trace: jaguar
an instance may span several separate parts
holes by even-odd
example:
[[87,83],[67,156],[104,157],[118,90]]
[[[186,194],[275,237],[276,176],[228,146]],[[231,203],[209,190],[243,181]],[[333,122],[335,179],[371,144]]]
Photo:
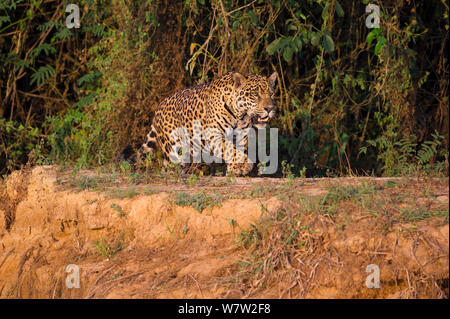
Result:
[[[232,130],[240,129],[244,130],[249,128],[264,129],[268,123],[276,114],[274,99],[274,93],[277,71],[268,77],[260,75],[235,72],[230,72],[210,82],[197,85],[177,91],[163,100],[155,111],[151,127],[144,142],[136,154],[129,158],[131,162],[141,162],[150,153],[160,149],[166,164],[178,154],[177,146],[183,146],[182,140],[187,140],[188,157],[192,160],[195,146],[201,147],[214,155],[227,159],[227,172],[236,176],[248,175],[252,171],[254,164],[248,159],[247,150],[248,137],[245,136],[229,148],[225,136]],[[181,129],[186,136],[173,133]]]

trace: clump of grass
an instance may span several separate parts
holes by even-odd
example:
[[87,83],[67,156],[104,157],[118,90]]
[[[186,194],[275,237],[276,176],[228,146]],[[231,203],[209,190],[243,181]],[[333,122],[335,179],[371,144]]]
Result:
[[254,289],[262,289],[266,286],[279,280],[280,276],[289,276],[290,280],[302,281],[303,272],[296,270],[300,268],[299,261],[301,264],[301,269],[306,272],[311,271],[317,263],[318,258],[315,253],[315,249],[320,239],[316,239],[310,229],[310,225],[306,224],[302,219],[302,215],[298,210],[281,208],[275,214],[267,215],[249,228],[245,230],[240,230],[236,244],[245,249],[247,253],[244,259],[239,262],[241,278],[245,278],[247,282],[257,283]]
[[131,171],[131,165],[130,163],[126,161],[122,161],[120,164],[120,169],[122,173],[122,174],[126,174]]
[[[236,177],[232,175],[226,175],[225,179],[222,179],[215,182],[214,183],[213,185],[216,186],[220,187],[223,186],[228,186],[232,185],[236,183]],[[216,176],[223,176],[218,174],[220,173],[218,172],[216,172]]]
[[75,186],[81,190],[84,190],[92,188],[98,185],[101,180],[100,178],[95,177],[93,178],[85,176],[80,176],[82,177],[77,178],[72,182],[72,186]]
[[128,183],[135,184],[137,184],[136,185],[144,182],[148,182],[148,178],[147,180],[144,175],[139,173],[130,173],[125,175],[125,179]]
[[444,220],[448,220],[449,214],[449,210],[439,210],[433,211],[427,210],[423,207],[415,207],[411,208],[398,208],[401,212],[400,218],[399,216],[400,221],[407,223],[413,223],[421,221],[428,218],[433,217],[443,218]]
[[272,186],[256,185],[252,185],[252,187],[243,194],[243,197],[246,198],[260,198],[266,196],[269,192],[273,191],[273,187]]
[[333,200],[328,199],[326,195],[322,198],[310,198],[300,197],[299,201],[302,208],[304,212],[309,213],[313,213],[323,215],[335,215],[338,211],[339,205],[339,201]]
[[136,187],[133,185],[125,189],[117,189],[110,191],[107,195],[109,196],[107,197],[121,199],[128,197],[126,198],[132,198],[137,195],[140,194],[136,191]]
[[102,256],[109,260],[113,258],[116,254],[124,248],[124,242],[122,237],[115,245],[113,245],[109,244],[107,240],[103,238],[99,241],[94,241],[94,246],[95,246],[98,253]]
[[188,185],[192,187],[196,185],[197,185],[198,180],[198,176],[195,174],[191,174],[188,178],[186,182],[187,182]]
[[372,195],[376,193],[376,185],[367,183],[368,182],[364,182],[358,186],[349,185],[351,186],[344,186],[336,184],[330,188],[325,196],[322,201],[323,205],[329,203],[329,204],[338,203],[343,200],[347,200],[358,197],[368,194]]
[[121,206],[115,203],[113,203],[109,206],[113,209],[118,212],[119,216],[124,217],[126,215],[124,211],[122,210]]
[[186,206],[190,206],[197,210],[200,213],[202,213],[204,209],[211,208],[215,206],[220,206],[221,202],[223,199],[219,193],[215,193],[214,196],[207,195],[205,191],[201,191],[192,195],[186,194],[188,193],[182,192],[177,194],[173,203],[179,206],[185,207]]
[[76,187],[81,191],[87,190],[90,189],[95,189],[100,188],[98,187],[102,185],[105,186],[110,184],[114,179],[115,178],[111,176],[107,177],[94,177],[84,176],[82,175],[78,177],[72,176],[68,184],[72,187]]
[[183,171],[183,169],[181,165],[177,163],[169,162],[163,173],[163,176],[166,178],[172,178],[177,179],[177,180],[181,178]]
[[295,179],[295,176],[293,172],[294,166],[295,165],[287,163],[287,161],[282,161],[281,166],[282,164],[282,174],[284,178],[287,178],[286,186],[289,187],[291,187]]
[[[336,184],[332,185],[324,196],[320,197],[308,197],[301,195],[297,195],[297,200],[303,212],[312,214],[314,213],[324,215],[333,215],[337,213],[341,201],[351,200],[355,200],[367,208],[368,202],[373,203],[366,197],[376,195],[376,185],[365,182],[358,186],[345,186]],[[280,194],[278,195],[286,197],[286,194]]]
[[391,180],[388,180],[384,182],[384,187],[389,188],[391,188],[399,186],[398,183],[395,182]]
[[160,192],[158,189],[154,189],[149,187],[145,189],[144,188],[143,194],[147,195],[151,195],[156,194]]
[[261,235],[260,230],[258,226],[260,226],[257,224],[252,224],[250,229],[248,230],[240,230],[239,232],[239,236],[238,243],[237,241],[238,246],[246,247],[246,248],[250,245],[252,245],[261,240]]

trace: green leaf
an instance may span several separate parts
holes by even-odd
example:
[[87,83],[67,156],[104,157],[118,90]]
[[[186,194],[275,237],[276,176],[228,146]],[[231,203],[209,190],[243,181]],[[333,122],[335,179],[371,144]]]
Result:
[[[92,103],[95,99],[97,97],[97,93],[96,92],[92,92],[85,96],[81,97],[79,101],[72,106],[75,108],[81,108]],[[75,118],[79,121],[81,120],[81,115]]]
[[300,10],[296,12],[295,15],[299,18],[304,19],[302,20],[306,21],[306,17]]
[[295,37],[294,41],[297,48],[297,51],[301,51],[302,49],[303,43],[301,39],[299,38],[301,37]]
[[101,73],[97,71],[95,71],[87,74],[78,79],[78,86],[84,85],[82,84],[84,83],[92,83],[95,79],[101,75]]
[[311,32],[310,35],[311,43],[313,46],[317,46],[319,44],[320,38],[319,34],[316,32]]
[[253,25],[256,26],[258,25],[258,17],[254,11],[249,11],[248,15],[249,15],[250,18]]
[[31,52],[31,57],[35,57],[39,55],[41,52],[43,50],[48,57],[50,51],[50,53],[56,53],[56,49],[49,44],[47,43],[42,43],[42,44],[38,46],[34,49]]
[[365,154],[363,155],[367,154],[367,147],[363,146],[360,148],[360,150],[358,154],[358,155]]
[[18,69],[18,70],[23,71],[24,68],[28,68],[32,62],[35,60],[31,57],[30,59],[24,60],[20,60],[15,63],[15,64]]
[[329,11],[330,3],[327,3],[323,9],[322,13],[322,17],[324,21],[328,19],[329,15]]
[[279,48],[280,46],[280,42],[281,38],[278,38],[273,41],[267,46],[266,51],[267,51],[269,55],[273,55]]
[[8,16],[0,16],[0,27],[5,23],[11,22],[10,17]]
[[40,85],[56,74],[56,72],[54,68],[50,65],[45,65],[47,66],[41,66],[36,72],[32,74],[30,84],[36,83],[38,86]]
[[297,26],[293,24],[289,24],[288,29],[288,31],[294,31],[298,30]]
[[341,5],[338,1],[339,0],[335,0],[336,12],[337,13],[339,17],[343,17],[344,15],[344,11]]
[[376,141],[372,140],[367,140],[367,143],[374,147],[376,147],[377,144]]
[[380,34],[381,30],[378,28],[373,29],[367,36],[366,41],[370,46],[374,38]]
[[53,42],[60,39],[62,40],[66,40],[70,38],[72,36],[72,32],[68,28],[64,28],[55,34],[56,35],[52,38],[51,42]]
[[42,32],[45,31],[49,30],[51,28],[55,25],[55,22],[53,20],[49,20],[51,21],[48,21],[38,26],[37,27],[38,30]]
[[283,57],[286,62],[290,62],[292,60],[294,52],[294,50],[291,46],[287,46],[284,50],[283,53]]
[[378,40],[377,45],[375,47],[375,55],[378,55],[378,52],[384,47],[386,43],[386,40],[383,36],[382,38]]
[[334,42],[330,35],[328,31],[325,31],[324,34],[322,42],[322,44],[325,50],[329,53],[333,52],[335,48]]

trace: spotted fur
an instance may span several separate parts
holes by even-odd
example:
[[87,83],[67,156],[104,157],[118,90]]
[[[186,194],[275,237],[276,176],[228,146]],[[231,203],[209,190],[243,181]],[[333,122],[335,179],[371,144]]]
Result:
[[[277,73],[275,72],[268,78],[259,75],[231,72],[211,82],[190,87],[176,92],[162,101],[156,111],[153,120],[151,129],[137,154],[137,161],[141,160],[150,152],[157,149],[161,151],[167,161],[170,157],[170,153],[173,145],[177,142],[171,139],[170,133],[177,128],[185,128],[192,139],[194,130],[215,129],[224,134],[226,130],[239,128],[244,129],[252,127],[259,128],[264,128],[268,121],[275,116],[274,89]],[[253,164],[247,160],[246,149],[246,138],[239,142],[244,146],[244,152],[239,152],[235,148],[227,148],[228,153],[223,153],[224,158],[233,158],[232,162],[227,164],[227,171],[237,176],[246,175],[252,170]],[[194,140],[193,143],[202,143],[202,147],[209,145],[225,150],[225,139],[214,136],[209,136],[206,141]],[[193,127],[196,122],[201,127]]]

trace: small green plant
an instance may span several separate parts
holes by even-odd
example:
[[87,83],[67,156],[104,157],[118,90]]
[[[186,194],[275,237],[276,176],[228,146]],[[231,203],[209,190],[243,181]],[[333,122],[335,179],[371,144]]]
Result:
[[127,161],[122,161],[120,164],[120,169],[123,175],[127,174],[131,169],[131,166],[129,162]]
[[114,181],[115,177],[114,175],[100,177],[96,176],[89,177],[91,176],[78,175],[78,169],[74,169],[73,172],[69,176],[68,186],[75,187],[82,191],[90,189],[101,190],[105,190],[107,186],[108,186]]
[[254,184],[256,185],[252,185],[246,192],[245,191],[242,195],[243,198],[260,198],[266,196],[269,192],[273,190],[273,187],[269,187],[269,186]]
[[[385,136],[381,136],[374,140],[367,140],[369,146],[378,148],[379,152],[378,158],[383,164],[383,175],[388,176],[413,176],[420,175],[422,171],[427,175],[441,175],[445,168],[445,161],[448,161],[448,150],[440,149],[445,137],[436,132],[432,134],[433,140],[423,142],[418,149],[417,137],[414,135],[410,135],[397,141],[393,142],[393,139]],[[359,154],[366,154],[367,150],[366,146],[360,148]],[[445,158],[441,161],[434,161],[438,157]]]
[[259,162],[257,165],[258,176],[259,175],[261,175],[261,173],[265,168],[267,165],[267,163],[265,162]]
[[86,190],[94,187],[98,185],[98,184],[101,180],[97,178],[93,177],[81,176],[73,181],[73,185],[77,187],[81,190]]
[[287,161],[282,161],[281,164],[283,177],[288,179],[287,183],[286,183],[288,188],[292,186],[295,179],[295,176],[292,171],[294,169],[294,165],[287,163]]
[[398,183],[395,182],[391,180],[388,180],[384,182],[384,186],[387,188],[389,188],[398,187]]
[[237,221],[233,219],[229,219],[229,222],[232,233],[234,236],[234,230],[237,226],[238,228],[238,224]]
[[310,198],[302,195],[298,195],[298,201],[304,212],[311,213],[315,213],[323,215],[332,215],[337,214],[340,203],[345,200],[356,199],[361,203],[363,207],[367,208],[368,204],[373,202],[371,196],[376,194],[376,184],[364,182],[357,186],[351,185],[346,186],[338,184],[332,184],[326,194],[318,198]]
[[226,177],[225,181],[225,185],[231,185],[235,184],[236,180],[236,178],[234,174],[227,174]]
[[10,284],[8,288],[5,293],[6,298],[7,297],[11,297],[12,296],[14,291],[16,287],[16,285],[14,284]]
[[182,167],[180,164],[172,162],[169,162],[169,163],[165,169],[165,173],[167,176],[171,176],[176,179],[180,179],[183,171]]
[[411,209],[405,208],[399,208],[399,209],[402,213],[401,212],[400,218],[403,222],[410,223],[412,223],[420,221],[427,218],[431,217],[433,215],[428,211],[427,211],[422,207],[416,207]]
[[122,209],[120,205],[113,203],[109,206],[113,209],[118,213],[120,217],[122,217],[126,216],[125,212]]
[[157,189],[151,188],[153,187],[149,187],[145,189],[144,188],[143,194],[147,195],[151,195],[159,193],[159,190]]
[[195,174],[191,174],[188,178],[186,182],[187,182],[188,185],[192,187],[197,185],[198,180],[198,176]]
[[128,198],[132,198],[139,194],[136,190],[136,188],[133,184],[126,189],[116,189],[108,192],[107,195],[112,198],[122,199],[127,197]]
[[1,161],[0,168],[0,173],[5,173],[19,168],[21,163],[23,163],[30,159],[30,157],[26,155],[32,152],[37,164],[48,164],[43,155],[44,146],[40,137],[41,133],[39,128],[24,125],[14,121],[8,121],[0,116],[0,157]]
[[306,173],[307,169],[306,166],[302,166],[304,167],[299,171],[299,177],[302,178],[306,178]]
[[410,208],[398,208],[401,212],[400,219],[402,222],[413,223],[432,217],[434,217],[443,218],[444,220],[448,219],[449,214],[449,210],[442,210],[430,211],[426,209],[423,207],[412,207]]
[[116,244],[111,246],[104,237],[102,239],[98,241],[94,241],[94,245],[96,248],[98,253],[105,258],[109,260],[111,260],[117,253],[118,252],[122,250],[124,246],[123,235]]
[[352,198],[359,197],[366,194],[376,194],[376,185],[367,183],[368,182],[363,182],[361,185],[357,186],[352,185],[346,186],[341,185],[337,184],[332,185],[323,199],[321,203],[338,203],[343,200],[347,200]]
[[261,240],[261,237],[260,232],[257,225],[253,224],[252,224],[250,230],[240,230],[238,234],[239,238],[237,244],[238,246],[247,247],[250,245],[255,244],[256,242]]
[[205,191],[201,191],[192,195],[186,194],[188,193],[182,192],[177,194],[173,203],[179,206],[185,207],[186,206],[190,206],[197,210],[200,214],[205,209],[220,205],[222,199],[220,195],[216,193],[213,197],[205,193]]

